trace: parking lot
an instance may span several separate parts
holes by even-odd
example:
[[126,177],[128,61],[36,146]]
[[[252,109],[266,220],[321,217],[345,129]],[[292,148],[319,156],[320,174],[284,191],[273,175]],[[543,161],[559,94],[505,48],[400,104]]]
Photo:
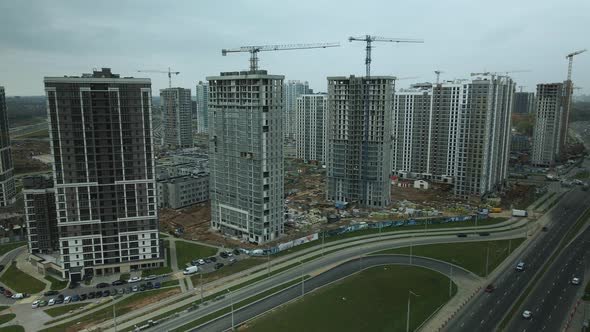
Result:
[[198,273],[202,273],[207,274],[215,271],[221,269],[226,266],[231,265],[242,259],[245,259],[247,256],[243,254],[237,250],[227,250],[223,251],[216,256],[195,258],[191,263],[194,266],[198,266]]

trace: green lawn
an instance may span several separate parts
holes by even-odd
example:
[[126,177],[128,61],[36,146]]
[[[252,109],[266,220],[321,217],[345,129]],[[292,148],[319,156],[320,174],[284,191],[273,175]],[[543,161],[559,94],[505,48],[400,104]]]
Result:
[[[126,314],[134,310],[134,309],[140,302],[144,305],[156,302],[160,299],[156,296],[169,291],[169,294],[177,294],[179,291],[178,287],[174,289],[166,288],[168,289],[161,289],[146,291],[128,296],[116,303],[115,307],[116,315],[119,316]],[[83,326],[89,326],[112,318],[113,314],[113,309],[111,304],[101,309],[90,314],[83,316],[72,321],[66,322],[59,325],[40,330],[44,332],[63,332],[70,330],[68,328],[74,325]],[[56,321],[52,321],[47,323],[52,323]]]
[[178,267],[180,269],[184,269],[192,260],[202,258],[213,256],[217,253],[217,249],[210,247],[188,242],[182,241],[176,241],[176,252]]
[[161,283],[161,287],[164,287],[175,286],[179,285],[179,280],[169,280]]
[[25,330],[23,326],[17,325],[9,325],[11,326],[0,327],[0,332],[25,332]]
[[[524,237],[519,239],[488,241],[453,243],[447,243],[427,245],[413,246],[412,251],[412,255],[432,258],[449,262],[462,267],[480,276],[486,276],[486,260],[488,249],[489,248],[488,274],[492,272],[508,255],[508,249],[512,252],[524,241]],[[401,248],[391,249],[373,253],[376,254],[410,254],[410,247],[405,247]]]
[[9,306],[0,306],[0,312],[5,310],[9,308]]
[[275,331],[337,331],[341,332],[354,331],[406,331],[407,302],[410,290],[420,296],[411,298],[410,331],[414,330],[439,307],[449,299],[449,279],[443,275],[428,269],[409,266],[390,265],[371,268],[309,294],[293,303],[279,308],[267,315],[246,324],[241,331],[254,331],[258,332]]
[[51,290],[61,290],[67,287],[68,285],[68,281],[62,281],[55,278],[51,276],[47,275],[46,277],[45,275],[45,279],[51,282]]
[[9,243],[0,245],[0,255],[4,255],[6,253],[18,247],[26,245],[26,242],[12,242],[14,243]]
[[16,315],[12,313],[8,313],[10,314],[6,314],[0,315],[0,324],[3,324],[8,322],[12,320],[16,317]]
[[15,292],[21,293],[25,293],[34,294],[43,291],[45,287],[45,284],[37,279],[25,273],[16,267],[15,262],[8,267],[4,273],[0,278],[0,281],[3,283]]
[[170,247],[169,240],[164,240],[164,245],[166,253],[166,265],[162,267],[151,269],[147,269],[142,271],[142,276],[157,275],[167,274],[172,272],[170,254]]
[[590,178],[590,171],[582,171],[580,172],[579,172],[573,177],[577,179],[584,180]]
[[49,316],[54,317],[60,316],[68,313],[69,311],[84,307],[90,304],[91,303],[76,303],[74,304],[62,305],[47,309],[43,311],[49,315]]

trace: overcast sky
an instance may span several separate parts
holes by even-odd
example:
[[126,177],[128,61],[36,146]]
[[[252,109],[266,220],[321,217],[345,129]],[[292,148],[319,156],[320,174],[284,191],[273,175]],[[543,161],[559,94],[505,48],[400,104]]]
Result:
[[[368,34],[396,38],[423,38],[424,44],[376,43],[373,52],[372,73],[376,75],[416,76],[420,79],[399,81],[397,85],[403,87],[418,81],[435,81],[434,70],[443,70],[442,79],[467,78],[470,72],[489,71],[531,70],[527,72],[513,74],[513,78],[528,91],[533,91],[537,83],[564,81],[567,75],[566,53],[590,47],[590,0],[504,0],[352,1],[282,1],[278,0],[220,1],[122,1],[59,1],[6,0],[0,2],[0,84],[5,86],[7,95],[43,95],[43,76],[78,75],[93,68],[108,67],[124,76],[151,77],[154,96],[168,84],[166,75],[136,73],[138,69],[165,69],[169,67],[182,73],[173,79],[173,85],[194,89],[195,83],[221,71],[243,70],[248,68],[248,53],[239,53],[221,57],[221,49],[250,45],[326,42],[341,42],[340,48],[269,52],[260,53],[260,67],[291,80],[307,80],[316,91],[326,91],[326,76],[364,75],[364,42],[347,42],[347,37]],[[590,52],[575,57],[573,82],[584,88],[576,92],[590,94]]]

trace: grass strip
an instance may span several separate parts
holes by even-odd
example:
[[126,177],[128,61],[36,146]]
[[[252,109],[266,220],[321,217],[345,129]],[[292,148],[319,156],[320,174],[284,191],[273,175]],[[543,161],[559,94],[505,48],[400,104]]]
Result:
[[0,324],[4,324],[12,320],[16,317],[16,314],[10,313],[8,314],[6,314],[0,315]]
[[76,303],[74,304],[62,305],[48,309],[44,310],[45,313],[52,317],[57,317],[68,313],[73,310],[84,307],[88,306],[90,303]]
[[39,280],[27,274],[16,267],[16,262],[13,262],[7,269],[4,273],[0,278],[1,282],[17,293],[26,293],[33,294],[38,293],[44,290],[46,284]]
[[0,332],[25,332],[25,330],[23,326],[17,325],[8,325],[10,326],[0,327]]

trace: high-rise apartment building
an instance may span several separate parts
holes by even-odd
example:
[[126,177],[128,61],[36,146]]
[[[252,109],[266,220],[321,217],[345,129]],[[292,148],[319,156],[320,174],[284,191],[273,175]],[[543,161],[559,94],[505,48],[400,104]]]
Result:
[[284,209],[283,124],[283,84],[284,76],[267,74],[265,70],[256,71],[222,72],[220,76],[208,77],[209,85],[209,153],[211,216],[212,228],[230,236],[260,244],[276,239],[283,233]]
[[316,161],[325,164],[327,156],[327,119],[328,113],[327,104],[328,98],[327,94],[305,94],[297,98],[294,126],[294,131],[296,143],[297,158],[303,159],[305,161]]
[[514,114],[531,114],[534,110],[535,94],[531,92],[515,92],[514,96],[515,96]]
[[197,129],[198,133],[208,133],[208,126],[208,94],[209,86],[207,82],[198,81],[200,82],[196,86],[197,125]]
[[59,234],[58,230],[54,182],[51,177],[39,176],[33,176],[23,178],[23,195],[24,199],[27,228],[28,244],[29,253],[34,254],[50,254],[55,252],[59,252]]
[[458,151],[456,157],[456,173],[454,191],[457,196],[468,198],[480,198],[503,187],[507,178],[507,171],[509,156],[511,125],[511,114],[513,109],[515,84],[510,77],[494,75],[488,78],[479,78],[463,85],[462,104],[459,121],[458,142]]
[[4,207],[14,203],[16,194],[15,185],[13,175],[13,165],[12,161],[10,140],[9,133],[9,127],[7,117],[7,113],[4,87],[0,86],[0,207]]
[[418,84],[409,89],[397,91],[394,100],[393,133],[393,172],[403,177],[407,176],[442,182],[451,182],[455,174],[455,157],[458,146],[458,121],[460,112],[463,89],[461,84],[456,82],[446,82],[439,84]]
[[563,115],[566,106],[567,92],[565,83],[550,83],[546,84],[537,84],[537,92],[535,116],[536,116],[533,132],[531,164],[544,167],[553,165],[560,155],[562,147],[560,143]]
[[[388,76],[375,76],[368,79],[361,77],[349,76],[351,77],[328,77],[328,142],[327,175],[327,200],[339,202],[354,202],[366,207],[386,207],[390,202],[390,178],[392,166],[391,152],[392,148],[391,130],[392,122],[394,90],[394,77]],[[368,107],[369,113],[365,113],[365,100]]]
[[410,89],[397,92],[394,99],[393,135],[394,140],[393,153],[393,171],[402,177],[417,178],[447,183],[454,183],[455,194],[464,197],[480,197],[502,186],[507,176],[508,157],[510,144],[510,113],[512,112],[514,83],[509,77],[495,77],[486,79],[448,81],[438,84],[419,84]]
[[51,150],[55,161],[53,165],[55,198],[60,239],[59,247],[64,278],[78,280],[86,274],[98,275],[159,266],[164,263],[160,252],[153,148],[151,107],[151,80],[140,78],[120,77],[108,68],[80,76],[48,77],[44,79],[50,128]]
[[168,88],[160,90],[160,98],[162,113],[163,136],[162,138],[163,146],[171,148],[184,148],[193,146],[192,123],[192,111],[191,90],[182,88]]
[[312,94],[313,90],[309,88],[309,85],[307,81],[303,82],[296,80],[288,80],[284,85],[284,115],[283,117],[284,137],[291,140],[294,139],[295,131],[295,115],[297,104],[297,98],[304,94]]

